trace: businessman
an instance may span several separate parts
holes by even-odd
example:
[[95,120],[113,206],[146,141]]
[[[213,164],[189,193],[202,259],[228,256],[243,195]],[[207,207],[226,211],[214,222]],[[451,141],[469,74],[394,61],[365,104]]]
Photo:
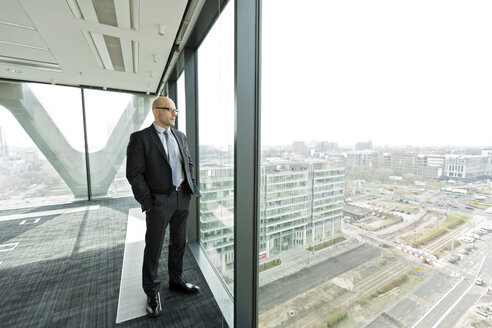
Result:
[[168,263],[169,285],[170,290],[186,293],[195,293],[199,291],[199,287],[185,281],[182,276],[182,266],[186,243],[186,233],[190,202],[192,196],[200,197],[200,193],[193,176],[193,165],[188,149],[185,134],[173,128],[178,112],[173,101],[166,97],[158,97],[153,102],[152,109],[155,120],[152,125],[131,135],[127,150],[127,167],[126,176],[131,185],[135,199],[141,204],[142,211],[146,213],[146,230],[142,277],[143,289],[147,296],[147,312],[150,317],[160,316],[162,309],[160,295],[160,281],[158,277],[158,265],[163,243],[166,227],[170,225],[170,235]]

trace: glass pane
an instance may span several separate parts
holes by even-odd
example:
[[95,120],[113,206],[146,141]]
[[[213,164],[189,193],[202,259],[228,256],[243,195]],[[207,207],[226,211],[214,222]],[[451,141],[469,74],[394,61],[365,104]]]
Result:
[[177,123],[178,127],[179,130],[186,134],[186,108],[185,85],[185,76],[184,71],[178,79],[177,84],[177,104],[179,111],[178,119]]
[[151,103],[150,98],[131,94],[96,90],[89,90],[84,90],[88,140],[89,157],[91,173],[91,191],[93,197],[111,196],[111,197],[132,195],[131,187],[126,178],[126,151],[130,133],[142,129],[144,121],[148,123],[144,127],[148,126],[154,120],[149,118]]
[[85,148],[83,134],[83,125],[80,120],[82,116],[81,109],[81,93],[80,89],[54,85],[29,83],[27,85],[51,119],[58,128],[67,142],[75,149],[81,152],[85,152]]
[[234,242],[233,238],[234,188],[234,134],[233,71],[234,31],[232,2],[230,2],[203,42],[198,51],[199,128],[199,162],[200,188],[202,195],[200,199],[200,242],[206,251],[210,260],[217,269],[232,293],[233,286]]
[[69,202],[75,199],[87,199],[87,183],[85,162],[81,99],[80,89],[57,86],[2,82],[0,86],[0,208],[19,208]]
[[486,289],[492,282],[486,253],[490,246],[488,213],[492,206],[492,145],[490,136],[491,106],[492,46],[482,41],[491,37],[490,4],[484,1],[468,6],[446,1],[420,2],[363,1],[337,2],[308,0],[300,7],[297,1],[263,0],[262,5],[262,122],[262,152],[260,201],[259,304],[259,327],[461,327],[479,325],[487,311],[482,305],[492,300]]

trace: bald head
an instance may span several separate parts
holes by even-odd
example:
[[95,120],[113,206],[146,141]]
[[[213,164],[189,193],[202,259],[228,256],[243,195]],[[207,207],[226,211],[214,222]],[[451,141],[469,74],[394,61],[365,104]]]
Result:
[[152,109],[155,119],[155,123],[166,129],[171,126],[175,126],[175,122],[177,113],[175,112],[173,113],[168,110],[176,109],[175,103],[170,98],[161,96],[155,99],[152,104]]
[[152,106],[153,109],[157,107],[166,107],[175,108],[174,102],[170,98],[162,96],[160,97],[158,97],[153,101]]

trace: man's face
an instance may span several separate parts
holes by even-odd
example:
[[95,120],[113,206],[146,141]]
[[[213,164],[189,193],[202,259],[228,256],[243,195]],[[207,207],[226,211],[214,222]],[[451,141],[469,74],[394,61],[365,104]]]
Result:
[[176,115],[177,116],[176,112],[172,113],[167,109],[159,109],[159,107],[165,107],[173,109],[177,109],[174,103],[171,99],[162,97],[156,104],[156,107],[153,108],[153,112],[155,117],[155,122],[162,127],[166,129],[171,126],[175,126]]

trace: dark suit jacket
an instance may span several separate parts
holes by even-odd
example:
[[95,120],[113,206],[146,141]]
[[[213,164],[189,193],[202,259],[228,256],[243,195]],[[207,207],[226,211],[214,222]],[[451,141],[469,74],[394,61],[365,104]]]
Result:
[[[147,128],[131,134],[129,143],[127,149],[127,159],[126,176],[132,188],[135,198],[141,205],[143,211],[149,210],[152,206],[152,194],[167,194],[171,191],[172,185],[172,172],[163,146],[156,130],[153,124]],[[171,127],[171,130],[177,142],[183,163],[185,175],[183,183],[188,185],[189,189],[194,196],[201,196],[195,180],[193,176],[193,165],[188,148],[185,135],[181,132]]]

